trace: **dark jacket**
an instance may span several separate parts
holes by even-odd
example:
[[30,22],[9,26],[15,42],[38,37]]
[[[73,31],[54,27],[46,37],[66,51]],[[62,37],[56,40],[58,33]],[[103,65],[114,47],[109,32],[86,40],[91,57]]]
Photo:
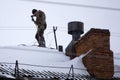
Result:
[[39,16],[37,17],[36,18],[35,24],[39,27],[38,28],[42,29],[46,29],[47,26],[46,21],[46,16],[44,12],[40,10],[39,11]]

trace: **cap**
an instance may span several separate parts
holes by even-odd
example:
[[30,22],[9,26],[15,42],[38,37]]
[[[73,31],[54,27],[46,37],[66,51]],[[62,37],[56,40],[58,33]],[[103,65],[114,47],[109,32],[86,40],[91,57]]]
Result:
[[37,10],[38,9],[33,9],[32,12],[33,15]]

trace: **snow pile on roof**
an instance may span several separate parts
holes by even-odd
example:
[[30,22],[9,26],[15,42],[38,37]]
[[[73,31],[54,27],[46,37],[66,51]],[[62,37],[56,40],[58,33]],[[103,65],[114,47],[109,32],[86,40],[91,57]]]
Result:
[[120,65],[114,65],[114,77],[119,77],[120,79]]
[[[0,47],[0,63],[4,63],[5,62],[10,63],[15,63],[16,60],[18,60],[19,64],[19,68],[28,70],[29,68],[29,70],[40,71],[51,71],[65,73],[69,73],[69,71],[72,64],[74,68],[74,73],[89,75],[85,67],[82,62],[82,58],[89,53],[89,51],[85,54],[75,58],[72,60],[62,52],[59,52],[58,50],[46,48],[39,47],[33,46],[12,46],[8,47]],[[120,69],[120,63],[119,65],[120,58],[119,60],[120,56],[120,55],[118,55],[114,54],[114,64],[115,72],[114,77],[119,77],[119,73],[117,73]],[[8,64],[6,67],[13,67],[14,69],[15,65],[15,64],[12,65],[12,66]],[[0,73],[0,75],[4,76],[4,75]],[[10,75],[6,76],[9,77],[9,76]]]
[[120,53],[114,53],[114,63],[115,65],[119,65],[120,67]]
[[70,60],[70,58],[66,56],[63,52],[58,52],[58,51],[54,49],[44,48],[32,46],[17,46],[15,47],[0,47],[0,61],[3,62],[11,63],[15,63],[15,62],[17,59],[19,63],[29,64],[34,65],[38,65],[42,67],[35,67],[33,66],[31,67],[23,65],[19,66],[20,67],[27,69],[28,68],[34,70],[41,70],[39,71],[45,70],[50,71],[61,72],[68,73],[72,64],[75,69],[74,72],[76,73],[89,75],[84,66],[82,62],[82,56],[78,57],[74,58],[76,59]]
[[120,77],[120,54],[118,54],[114,53],[114,74],[115,72],[114,77]]

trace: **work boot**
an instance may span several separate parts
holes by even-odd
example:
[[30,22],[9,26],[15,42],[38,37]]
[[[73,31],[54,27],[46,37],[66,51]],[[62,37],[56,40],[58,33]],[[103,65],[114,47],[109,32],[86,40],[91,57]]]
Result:
[[39,42],[39,47],[45,47],[45,42],[44,37],[39,37],[39,41],[38,44]]

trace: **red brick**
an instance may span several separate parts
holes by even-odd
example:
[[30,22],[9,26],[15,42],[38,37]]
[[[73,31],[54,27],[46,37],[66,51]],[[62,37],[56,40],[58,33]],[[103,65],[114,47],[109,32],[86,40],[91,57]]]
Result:
[[76,56],[80,56],[81,54],[85,54],[87,52],[91,49],[93,50],[87,55],[83,58],[83,62],[85,66],[90,74],[95,76],[95,77],[104,79],[108,79],[112,78],[112,77],[114,73],[113,55],[113,53],[110,49],[110,34],[109,30],[105,29],[93,29],[93,28],[85,34],[75,45],[76,52]]

